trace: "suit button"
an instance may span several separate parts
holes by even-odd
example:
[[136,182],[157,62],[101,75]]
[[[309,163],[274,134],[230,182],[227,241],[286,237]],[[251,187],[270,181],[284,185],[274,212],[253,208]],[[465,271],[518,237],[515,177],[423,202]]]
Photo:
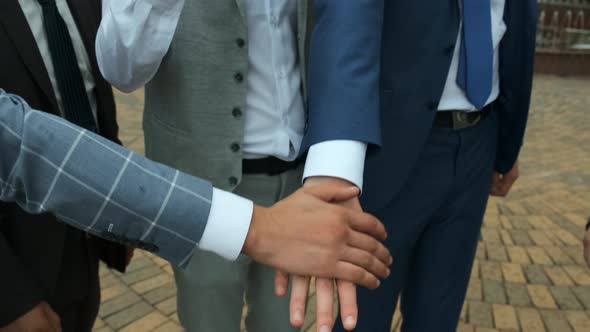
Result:
[[236,39],[236,44],[239,48],[243,48],[245,45],[245,40],[243,38],[240,38]]
[[238,179],[236,177],[232,176],[228,179],[229,181],[229,183],[232,187],[237,185],[238,181]]
[[240,151],[240,144],[239,144],[235,142],[230,145],[230,148],[232,152],[236,152]]
[[244,78],[242,73],[239,72],[234,75],[234,78],[237,83],[241,83],[242,82]]
[[236,108],[233,109],[232,112],[233,117],[238,118],[240,118],[242,116],[242,112],[241,109],[236,107]]

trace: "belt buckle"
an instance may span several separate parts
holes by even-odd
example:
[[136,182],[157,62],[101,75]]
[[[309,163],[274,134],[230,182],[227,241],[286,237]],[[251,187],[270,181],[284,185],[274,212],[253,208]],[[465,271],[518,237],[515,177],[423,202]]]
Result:
[[[457,111],[452,113],[452,121],[453,129],[458,130],[467,128],[475,126],[481,119],[481,115],[479,112],[475,114],[471,114],[467,112]],[[473,115],[473,118],[470,118],[471,115]]]

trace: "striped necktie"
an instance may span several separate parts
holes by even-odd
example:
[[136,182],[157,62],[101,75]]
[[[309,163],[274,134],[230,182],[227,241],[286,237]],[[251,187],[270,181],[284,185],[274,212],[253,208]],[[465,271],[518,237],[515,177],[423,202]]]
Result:
[[55,0],[38,0],[42,7],[43,15],[43,22],[46,34],[59,92],[61,96],[65,118],[69,121],[91,131],[96,132],[97,128],[93,115],[81,72],[78,65],[78,61],[70,35],[67,26],[58,10]]
[[492,91],[493,69],[493,59],[494,55],[492,39],[491,8],[490,0],[463,0],[463,21],[462,40],[460,52],[459,65],[457,80],[457,84],[464,90],[469,101],[478,109],[482,109],[485,105]]

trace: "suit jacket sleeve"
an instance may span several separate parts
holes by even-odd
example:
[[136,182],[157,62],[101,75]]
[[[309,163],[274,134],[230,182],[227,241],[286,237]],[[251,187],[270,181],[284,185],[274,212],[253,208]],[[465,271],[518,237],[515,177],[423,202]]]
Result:
[[70,225],[100,237],[151,251],[174,264],[184,266],[188,261],[201,238],[208,220],[213,189],[210,183],[149,160],[103,138],[81,129],[58,117],[32,110],[21,98],[7,94],[0,88],[0,141],[2,145],[2,157],[0,161],[0,201],[15,202],[26,211],[33,214],[49,212]]
[[314,144],[331,140],[352,140],[379,145],[381,141],[379,114],[379,93],[381,40],[383,25],[383,14],[384,0],[315,0],[314,5],[316,25],[311,38],[309,60],[309,96],[308,125],[302,149],[304,151]]
[[2,298],[11,299],[18,299],[18,301],[13,301],[9,302],[3,301],[0,305],[0,327],[7,325],[22,316],[43,300],[43,293],[40,286],[26,267],[22,264],[22,260],[16,256],[4,234],[2,227],[5,212],[8,207],[7,204],[0,202],[0,262],[2,262],[2,273],[0,273],[0,294],[2,294]]

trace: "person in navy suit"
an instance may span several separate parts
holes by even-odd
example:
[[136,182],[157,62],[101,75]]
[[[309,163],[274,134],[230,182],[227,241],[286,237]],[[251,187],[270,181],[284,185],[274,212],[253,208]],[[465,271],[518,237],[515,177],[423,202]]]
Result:
[[[377,291],[355,290],[351,284],[337,281],[342,321],[336,321],[335,331],[356,329],[365,332],[388,332],[396,305],[401,293],[402,331],[455,331],[464,299],[476,250],[480,228],[489,195],[505,196],[518,176],[518,156],[523,140],[529,109],[533,71],[537,5],[536,0],[476,0],[420,1],[352,0],[315,0],[316,26],[311,39],[309,85],[309,119],[303,149],[319,142],[335,140],[355,140],[367,145],[362,196],[342,204],[361,207],[379,217],[386,225],[389,236],[385,242],[394,257],[391,276],[384,280]],[[333,293],[331,280],[318,279],[318,304]],[[318,330],[327,332],[332,328],[331,315],[318,316]],[[302,303],[293,295],[292,310],[301,310]],[[340,157],[343,164],[356,162],[343,153]],[[321,179],[325,182],[343,180]]]

